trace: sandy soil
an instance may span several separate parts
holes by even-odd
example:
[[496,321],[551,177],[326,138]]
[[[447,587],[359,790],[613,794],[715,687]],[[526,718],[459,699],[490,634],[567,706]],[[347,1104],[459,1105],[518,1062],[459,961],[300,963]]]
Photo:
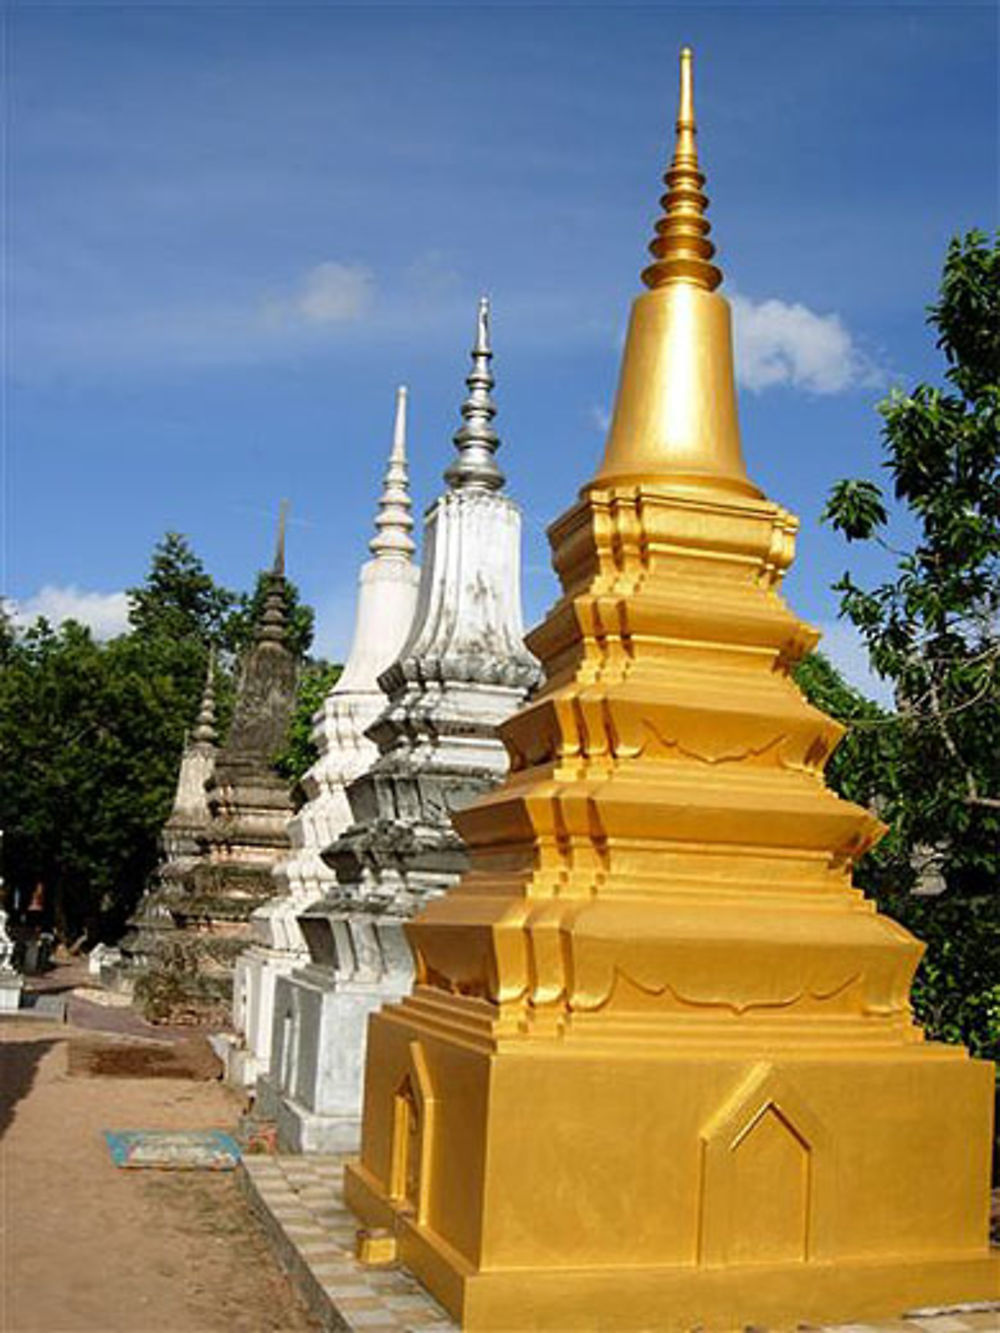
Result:
[[279,1269],[231,1173],[127,1171],[113,1167],[101,1131],[130,1128],[233,1128],[241,1107],[237,1096],[212,1078],[212,1060],[193,1046],[168,1059],[165,1046],[138,1048],[135,1037],[37,1021],[0,1021],[0,1330],[9,1333],[300,1333],[320,1327],[305,1311]]

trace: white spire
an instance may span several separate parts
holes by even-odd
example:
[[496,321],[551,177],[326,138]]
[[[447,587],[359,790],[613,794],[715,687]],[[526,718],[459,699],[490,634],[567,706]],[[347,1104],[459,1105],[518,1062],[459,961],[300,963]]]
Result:
[[376,534],[369,544],[372,553],[377,559],[394,558],[411,561],[416,548],[411,535],[413,524],[406,457],[406,421],[407,387],[401,386],[397,389],[395,424],[389,462],[375,520]]

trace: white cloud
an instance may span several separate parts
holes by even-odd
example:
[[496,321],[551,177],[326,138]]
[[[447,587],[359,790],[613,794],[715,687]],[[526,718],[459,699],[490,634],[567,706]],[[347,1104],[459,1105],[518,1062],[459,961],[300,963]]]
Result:
[[848,622],[838,620],[818,623],[816,627],[821,630],[823,637],[818,647],[849,683],[882,706],[891,708],[894,702],[891,685],[872,670],[865,644],[856,629]]
[[858,347],[838,314],[819,315],[800,303],[791,304],[772,298],[757,303],[736,293],[731,299],[734,316],[734,336],[737,378],[742,386],[757,392],[781,384],[819,394],[837,394],[850,388],[878,383],[881,378],[874,364]]
[[591,426],[599,433],[605,434],[608,430],[610,426],[611,417],[609,412],[606,408],[596,405],[590,407],[588,415]]
[[102,593],[84,591],[72,585],[64,587],[45,585],[36,595],[23,601],[10,603],[16,625],[27,627],[41,615],[56,626],[71,618],[89,627],[96,638],[104,640],[124,632],[128,626],[128,598],[125,592]]
[[289,294],[270,301],[265,305],[265,319],[272,324],[301,323],[312,327],[356,322],[370,311],[373,303],[375,289],[374,274],[364,265],[326,261],[307,271]]

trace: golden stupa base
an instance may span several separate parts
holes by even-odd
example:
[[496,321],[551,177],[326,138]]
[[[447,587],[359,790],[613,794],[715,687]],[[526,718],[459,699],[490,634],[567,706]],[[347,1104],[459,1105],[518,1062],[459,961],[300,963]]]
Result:
[[497,1009],[487,1002],[417,989],[414,996],[374,1017],[370,1036],[362,1160],[347,1166],[345,1199],[365,1225],[395,1234],[398,1256],[467,1330],[719,1329],[876,1319],[923,1306],[1000,1298],[1000,1259],[986,1246],[993,1066],[898,1031],[875,1040],[855,1024],[806,1019],[796,1038],[775,1024],[707,1021],[701,1033],[640,1034],[498,1032]]

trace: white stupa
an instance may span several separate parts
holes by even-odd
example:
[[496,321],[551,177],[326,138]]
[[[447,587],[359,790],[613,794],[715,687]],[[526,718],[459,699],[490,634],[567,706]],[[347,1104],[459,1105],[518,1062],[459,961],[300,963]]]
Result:
[[354,637],[344,670],[314,718],[313,737],[320,756],[300,782],[308,798],[287,826],[292,853],[274,867],[277,896],[260,907],[250,918],[255,941],[237,960],[232,1017],[236,1034],[226,1061],[229,1080],[249,1086],[269,1069],[275,980],[309,958],[296,916],[336,883],[336,876],[319,855],[352,820],[345,787],[370,766],[378,750],[364,732],[386,703],[377,681],[380,673],[395,659],[411,628],[420,573],[414,562],[413,523],[406,456],[407,388],[397,390],[395,425],[387,472],[375,519],[376,533],[369,544],[373,556],[361,567]]
[[372,765],[347,789],[353,819],[324,854],[337,871],[337,885],[300,917],[309,950],[308,962],[278,980],[275,997],[271,1072],[256,1087],[259,1113],[276,1122],[282,1149],[331,1152],[354,1149],[359,1135],[367,1019],[370,1012],[410,991],[414,965],[402,926],[424,903],[455,884],[465,868],[467,854],[450,816],[502,781],[509,761],[495,728],[519,706],[538,679],[538,664],[523,643],[520,576],[520,510],[507,494],[496,458],[488,302],[482,300],[460,427],[454,437],[457,454],[444,476],[448,486],[426,515],[420,591],[412,630],[380,681],[388,697],[368,733],[379,749]]

